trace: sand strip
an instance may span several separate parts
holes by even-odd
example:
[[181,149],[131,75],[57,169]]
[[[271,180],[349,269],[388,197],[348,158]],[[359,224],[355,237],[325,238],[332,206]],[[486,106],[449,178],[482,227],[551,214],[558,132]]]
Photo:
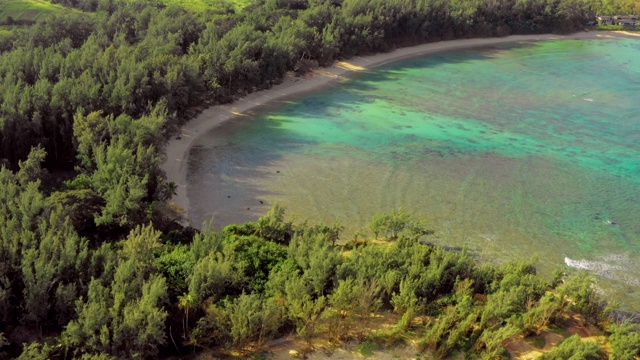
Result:
[[388,53],[352,58],[348,62],[344,61],[336,62],[330,67],[318,69],[312,75],[304,78],[286,77],[282,83],[269,89],[253,93],[230,104],[209,107],[195,118],[187,122],[181,129],[179,134],[173,136],[168,142],[165,147],[166,158],[161,167],[165,172],[168,180],[177,184],[177,194],[172,199],[183,211],[184,225],[188,224],[188,215],[189,203],[187,195],[187,172],[189,152],[195,140],[200,136],[223,123],[267,104],[272,104],[277,101],[285,100],[294,96],[321,89],[337,82],[342,78],[395,61],[443,51],[480,46],[528,41],[560,40],[565,39],[587,39],[637,36],[637,33],[611,32],[582,32],[564,36],[551,34],[537,35],[515,35],[498,38],[465,39],[439,42],[398,49]]

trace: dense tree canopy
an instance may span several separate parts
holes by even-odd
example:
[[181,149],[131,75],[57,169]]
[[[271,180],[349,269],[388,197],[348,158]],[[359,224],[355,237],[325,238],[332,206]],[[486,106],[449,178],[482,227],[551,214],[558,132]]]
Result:
[[[0,32],[0,357],[109,359],[157,357],[159,353],[179,354],[185,350],[225,347],[244,348],[293,331],[307,340],[328,329],[333,339],[362,338],[372,312],[382,310],[399,314],[398,332],[415,326],[413,318],[427,319],[421,326],[421,346],[443,357],[457,349],[493,358],[502,351],[503,342],[517,334],[535,334],[569,310],[579,312],[591,323],[602,324],[604,310],[589,278],[577,277],[559,286],[542,281],[532,264],[517,262],[504,266],[479,266],[467,253],[444,250],[418,241],[431,233],[418,218],[401,210],[375,216],[370,227],[377,241],[394,241],[383,246],[367,245],[353,249],[347,257],[339,244],[341,224],[308,226],[286,222],[283,209],[277,206],[255,223],[231,225],[221,231],[184,229],[174,221],[180,216],[167,203],[176,185],[167,183],[158,167],[163,140],[202,103],[228,102],[247,93],[272,86],[288,71],[329,64],[339,58],[390,50],[398,46],[454,38],[576,31],[596,13],[635,12],[634,1],[542,0],[259,0],[237,13],[227,8],[195,14],[176,6],[162,6],[147,2],[111,0],[62,0],[57,2],[94,14],[54,16],[30,26]],[[613,352],[621,359],[639,354],[638,327],[623,321],[610,326]],[[551,359],[575,348],[591,356],[600,356],[600,349],[568,339]]]
[[[52,17],[27,29],[15,30],[16,35],[3,42],[0,65],[0,141],[0,155],[13,170],[26,157],[32,147],[41,144],[47,152],[47,165],[67,169],[86,162],[105,141],[112,140],[118,119],[129,119],[135,123],[146,117],[159,118],[154,131],[171,127],[178,118],[184,118],[186,110],[206,98],[228,101],[241,94],[270,86],[302,61],[330,64],[337,57],[390,50],[394,46],[462,37],[491,36],[511,34],[576,31],[594,14],[593,3],[575,0],[480,1],[382,0],[346,0],[339,3],[328,1],[297,2],[269,1],[252,5],[239,14],[192,14],[176,6],[160,7],[141,2],[70,2],[64,4],[90,11],[102,10],[100,16],[85,17],[71,16]],[[94,136],[82,135],[88,122],[97,126]]]

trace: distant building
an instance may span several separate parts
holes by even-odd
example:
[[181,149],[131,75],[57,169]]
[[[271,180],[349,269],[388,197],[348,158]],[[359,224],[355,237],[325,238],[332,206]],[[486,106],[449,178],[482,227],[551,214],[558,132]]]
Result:
[[626,26],[633,26],[635,27],[637,23],[637,16],[633,15],[619,15],[615,16],[615,21],[617,25]]
[[602,25],[613,25],[613,17],[611,16],[598,16],[597,19],[599,24]]

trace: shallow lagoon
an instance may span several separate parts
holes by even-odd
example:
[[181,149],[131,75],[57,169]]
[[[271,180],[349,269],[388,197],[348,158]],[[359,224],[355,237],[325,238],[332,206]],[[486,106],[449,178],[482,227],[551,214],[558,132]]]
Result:
[[187,177],[191,223],[198,224],[211,218],[218,227],[229,223],[255,219],[277,201],[299,218],[330,223],[338,219],[347,227],[346,236],[366,225],[372,214],[401,206],[428,219],[436,233],[431,240],[442,245],[465,246],[483,260],[498,261],[536,256],[544,273],[564,264],[589,269],[601,277],[601,285],[630,307],[640,307],[640,199],[640,41],[629,39],[604,39],[522,43],[443,53],[381,67],[328,89],[293,100],[262,115],[237,118],[197,140],[191,152]]

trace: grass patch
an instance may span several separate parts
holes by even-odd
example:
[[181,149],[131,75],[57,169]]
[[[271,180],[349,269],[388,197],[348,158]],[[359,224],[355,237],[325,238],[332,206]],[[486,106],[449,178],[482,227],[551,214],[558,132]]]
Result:
[[174,5],[179,6],[191,12],[201,12],[210,10],[221,13],[240,12],[243,8],[252,3],[252,0],[160,0],[167,5]]
[[374,342],[368,340],[356,345],[356,351],[365,357],[369,357],[373,355],[374,352],[380,350],[380,346]]
[[596,25],[594,30],[607,31],[616,31],[614,30],[623,31],[634,31],[632,32],[640,31],[639,27],[626,26],[616,25]]
[[546,342],[544,336],[540,335],[535,335],[525,338],[526,342],[539,349],[543,349],[546,344]]
[[[46,0],[0,0],[0,25],[11,25],[11,19],[14,24],[29,23],[44,19],[49,16],[58,13],[64,13],[85,14],[80,10],[66,7],[58,4],[54,4]],[[210,11],[221,13],[239,12],[245,7],[251,4],[255,0],[160,0],[166,5],[175,5],[183,8],[190,12],[199,13]]]
[[267,360],[271,359],[271,356],[267,353],[260,353],[255,355],[250,359],[255,360]]
[[565,338],[569,337],[569,335],[568,331],[564,328],[558,325],[558,324],[553,323],[548,326],[548,327],[550,331],[555,333],[559,334]]
[[405,339],[411,336],[408,332],[404,331],[400,331],[393,329],[383,329],[371,331],[371,332],[368,336],[369,339],[380,347],[387,348],[400,346],[406,344]]
[[11,18],[15,22],[32,22],[43,19],[52,14],[59,13],[75,13],[79,14],[83,13],[79,10],[67,8],[61,5],[51,3],[45,0],[0,0],[0,24],[7,24]]

